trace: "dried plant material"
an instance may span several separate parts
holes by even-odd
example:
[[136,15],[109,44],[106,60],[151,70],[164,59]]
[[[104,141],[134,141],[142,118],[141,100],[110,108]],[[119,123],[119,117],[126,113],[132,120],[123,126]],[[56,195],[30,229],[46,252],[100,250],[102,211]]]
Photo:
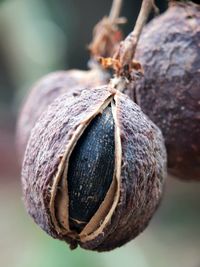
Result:
[[88,47],[93,58],[99,57],[100,56],[105,57],[112,56],[115,52],[116,51],[123,36],[118,26],[119,24],[123,24],[127,21],[126,20],[125,18],[118,18],[113,21],[108,17],[105,17],[98,23],[94,29],[93,35],[93,39],[92,43]]
[[[109,86],[105,86],[98,89],[84,90],[81,95],[68,102],[66,94],[61,96],[52,103],[44,115],[40,117],[33,130],[28,143],[23,166],[22,178],[24,193],[24,198],[28,212],[45,231],[54,237],[66,241],[74,248],[79,244],[83,248],[100,251],[110,250],[126,243],[144,230],[160,202],[166,168],[166,156],[161,132],[142,112],[139,107],[123,94]],[[102,173],[98,178],[93,173]],[[89,175],[89,180],[83,181]],[[76,174],[80,179],[76,180]],[[82,209],[78,208],[84,205]]]
[[[136,237],[145,229],[160,203],[166,174],[166,154],[163,137],[159,129],[124,92],[129,94],[130,90],[143,73],[142,68],[139,62],[130,57],[124,61],[119,53],[119,58],[99,58],[103,66],[113,68],[115,72],[113,77],[107,85],[94,88],[87,88],[69,100],[69,93],[62,94],[49,105],[37,121],[32,129],[25,154],[22,171],[22,179],[24,199],[28,211],[38,225],[53,237],[67,242],[73,250],[79,245],[86,249],[101,251],[108,251],[121,246]],[[153,0],[144,0],[136,27],[139,33],[138,25],[142,26],[145,20],[141,13],[146,17],[153,5]],[[123,44],[126,49],[126,39]],[[122,44],[120,51],[124,51]],[[144,7],[148,8],[145,13]]]

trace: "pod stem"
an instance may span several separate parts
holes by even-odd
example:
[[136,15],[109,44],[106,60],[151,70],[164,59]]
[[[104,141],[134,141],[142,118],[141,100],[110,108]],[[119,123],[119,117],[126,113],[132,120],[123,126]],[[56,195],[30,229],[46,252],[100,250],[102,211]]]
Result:
[[135,61],[134,62],[134,57],[137,45],[143,28],[152,10],[156,13],[158,13],[158,9],[155,5],[154,0],[143,0],[141,7],[135,26],[133,30],[125,39],[125,40],[121,42],[113,57],[111,58],[106,58],[100,57],[99,60],[100,64],[105,68],[112,68],[115,72],[115,76],[121,77],[125,77],[127,81],[134,80],[134,79],[131,75],[132,70],[138,72],[136,73],[142,72],[142,68],[139,62]]
[[104,57],[113,56],[117,44],[119,44],[122,39],[122,34],[118,27],[119,24],[124,24],[126,21],[126,19],[122,17],[119,17],[123,1],[124,0],[113,0],[112,6],[108,17],[104,17],[100,22],[98,22],[94,28],[93,33],[93,39],[89,46],[88,47],[90,51],[90,53],[93,59],[95,59],[99,57]]
[[110,12],[109,16],[110,20],[111,21],[115,21],[119,16],[121,11],[122,5],[123,0],[113,0],[112,6]]
[[133,31],[127,36],[125,40],[121,42],[119,49],[116,54],[114,58],[119,60],[121,66],[125,66],[131,64],[134,57],[137,45],[143,28],[151,12],[155,7],[154,0],[143,0],[142,4],[136,23]]

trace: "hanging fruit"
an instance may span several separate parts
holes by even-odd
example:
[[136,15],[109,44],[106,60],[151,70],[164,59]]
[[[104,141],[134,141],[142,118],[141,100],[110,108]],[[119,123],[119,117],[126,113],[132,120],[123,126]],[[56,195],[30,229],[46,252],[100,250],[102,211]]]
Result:
[[80,95],[68,102],[68,94],[62,94],[56,100],[52,102],[40,117],[32,130],[25,154],[22,170],[22,180],[24,199],[27,210],[38,225],[53,237],[68,242],[71,248],[75,248],[79,245],[86,249],[101,251],[107,251],[123,245],[134,238],[145,229],[160,203],[166,172],[166,155],[163,138],[160,130],[141,110],[139,106],[123,93],[127,87],[135,85],[135,73],[140,72],[139,65],[132,62],[132,52],[137,43],[141,30],[153,5],[152,0],[144,0],[134,31],[121,43],[115,58],[103,62],[111,64],[115,70],[115,74],[108,84],[87,90],[83,90]]
[[164,14],[154,19],[145,27],[140,39],[136,52],[136,59],[140,61],[144,69],[144,78],[137,81],[136,92],[136,96],[137,102],[145,113],[159,126],[163,133],[165,140],[168,156],[168,168],[170,173],[181,179],[188,180],[195,180],[200,181],[200,5],[187,1],[169,1],[169,8]]

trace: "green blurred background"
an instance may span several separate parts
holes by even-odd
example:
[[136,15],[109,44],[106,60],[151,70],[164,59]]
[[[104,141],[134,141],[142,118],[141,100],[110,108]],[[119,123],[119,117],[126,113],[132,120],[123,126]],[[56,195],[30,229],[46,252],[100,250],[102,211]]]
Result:
[[[119,267],[125,266],[142,267],[200,267],[200,183],[182,183],[170,177],[168,178],[162,204],[146,231],[133,241],[123,247],[108,253],[101,253],[89,252],[79,249],[71,252],[66,244],[51,238],[36,226],[26,213],[22,201],[22,196],[20,180],[20,169],[15,150],[15,123],[20,104],[33,82],[50,71],[61,69],[79,68],[83,69],[87,68],[88,53],[85,46],[91,41],[92,28],[104,15],[109,13],[111,1],[104,0],[98,1],[84,0],[0,0],[0,7],[0,184],[0,267],[75,267],[79,266],[108,267],[112,266]],[[122,14],[128,18],[129,24],[123,27],[126,34],[130,31],[135,20],[141,1],[131,0],[126,0],[124,4]],[[164,0],[157,1],[162,12],[166,7]]]

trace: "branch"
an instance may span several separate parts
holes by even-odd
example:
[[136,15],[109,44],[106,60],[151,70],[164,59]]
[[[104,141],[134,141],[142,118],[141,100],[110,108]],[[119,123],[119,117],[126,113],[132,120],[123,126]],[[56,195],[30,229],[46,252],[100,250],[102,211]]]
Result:
[[139,15],[136,22],[134,29],[120,45],[120,47],[116,54],[114,58],[119,60],[121,66],[131,65],[131,63],[134,58],[135,52],[139,39],[140,35],[145,24],[153,8],[154,10],[155,8],[154,0],[143,0]]
[[110,12],[109,16],[110,20],[110,21],[114,21],[119,17],[122,5],[122,2],[124,1],[120,0],[113,0],[112,6]]

